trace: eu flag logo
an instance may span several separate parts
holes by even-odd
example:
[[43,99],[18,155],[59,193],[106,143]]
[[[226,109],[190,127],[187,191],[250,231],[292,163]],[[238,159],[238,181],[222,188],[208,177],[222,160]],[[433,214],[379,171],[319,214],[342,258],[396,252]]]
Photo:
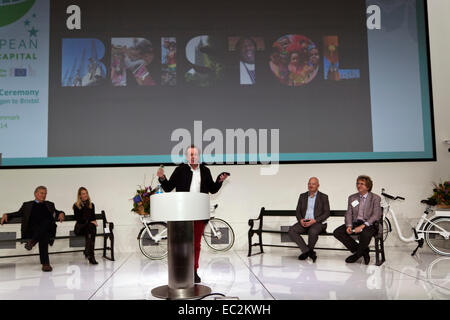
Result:
[[17,77],[26,77],[27,75],[27,69],[23,68],[15,68],[14,71],[14,76]]

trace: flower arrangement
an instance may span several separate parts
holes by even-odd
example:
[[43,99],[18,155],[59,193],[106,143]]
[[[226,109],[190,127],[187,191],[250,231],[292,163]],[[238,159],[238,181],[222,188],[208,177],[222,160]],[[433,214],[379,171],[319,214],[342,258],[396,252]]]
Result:
[[[133,208],[130,210],[141,215],[145,215],[150,214],[150,196],[156,192],[156,189],[153,189],[151,185],[147,187],[138,185],[139,189],[136,192],[134,196],[131,200],[133,200]],[[145,184],[145,177],[144,179],[144,186]]]
[[427,199],[431,204],[436,205],[439,207],[450,207],[450,181],[445,181],[444,183],[436,184],[434,184],[433,193],[431,197]]

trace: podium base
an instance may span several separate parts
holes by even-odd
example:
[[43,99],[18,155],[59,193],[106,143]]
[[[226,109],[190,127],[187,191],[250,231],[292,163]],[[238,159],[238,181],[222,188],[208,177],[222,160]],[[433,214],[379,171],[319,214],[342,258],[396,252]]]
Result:
[[171,289],[169,298],[169,286],[167,285],[161,286],[154,288],[151,292],[154,297],[162,299],[176,300],[179,299],[192,299],[199,298],[206,295],[211,293],[211,288],[207,286],[195,284],[194,287],[186,289]]

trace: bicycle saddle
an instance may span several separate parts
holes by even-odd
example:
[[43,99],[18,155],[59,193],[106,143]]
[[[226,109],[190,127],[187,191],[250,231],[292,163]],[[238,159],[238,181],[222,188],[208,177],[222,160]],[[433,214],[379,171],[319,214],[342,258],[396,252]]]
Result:
[[425,199],[420,201],[421,203],[433,206],[437,204],[436,201]]

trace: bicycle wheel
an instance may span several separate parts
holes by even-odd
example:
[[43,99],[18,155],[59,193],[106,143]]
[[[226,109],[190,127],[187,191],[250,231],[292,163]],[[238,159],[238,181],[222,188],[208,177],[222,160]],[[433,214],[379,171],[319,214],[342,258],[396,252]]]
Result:
[[139,247],[142,253],[148,258],[154,260],[159,260],[165,258],[167,255],[168,250],[167,247],[167,224],[163,222],[151,222],[147,224],[148,228],[152,234],[152,238],[149,234],[147,228],[143,227],[140,231],[138,237]]
[[[217,218],[212,218],[206,225],[204,230],[203,237],[207,245],[211,248],[216,251],[226,251],[230,249],[233,245],[235,240],[235,235],[233,230],[231,226],[225,221],[221,219]],[[214,228],[215,234],[212,229],[212,228]]]
[[383,220],[383,241],[385,242],[389,234],[390,231],[391,233],[391,225],[389,219],[385,217]]
[[437,227],[439,227],[443,229],[448,232],[450,232],[450,218],[444,217],[437,217],[430,220],[435,224],[428,223],[425,228],[425,239],[429,247],[435,252],[441,255],[450,256],[450,238],[445,238],[442,234],[436,233],[428,233],[431,232],[439,232],[443,231]]

